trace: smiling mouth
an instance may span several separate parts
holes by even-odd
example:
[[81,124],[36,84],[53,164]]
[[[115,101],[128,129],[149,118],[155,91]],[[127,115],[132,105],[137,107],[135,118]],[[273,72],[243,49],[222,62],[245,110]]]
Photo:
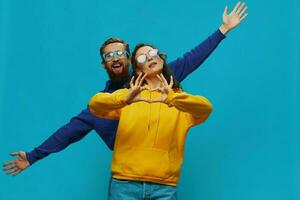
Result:
[[112,68],[116,69],[117,68],[121,67],[122,65],[119,63],[115,63],[117,64],[112,64]]
[[111,68],[112,72],[116,75],[122,74],[124,70],[123,65],[124,64],[118,63],[113,63],[111,66]]

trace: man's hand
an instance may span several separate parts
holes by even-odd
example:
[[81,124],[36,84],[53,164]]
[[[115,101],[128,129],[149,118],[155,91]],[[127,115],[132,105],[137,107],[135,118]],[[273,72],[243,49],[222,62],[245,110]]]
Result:
[[4,165],[3,163],[3,170],[8,174],[12,174],[14,176],[18,175],[21,172],[30,166],[30,164],[27,159],[26,157],[26,153],[22,151],[18,151],[20,152],[14,152],[9,155],[15,156],[19,156],[16,159],[5,163]]
[[146,89],[148,89],[144,86],[142,86],[142,84],[144,80],[147,75],[148,74],[144,74],[142,77],[142,73],[140,73],[134,83],[134,80],[135,76],[134,78],[133,76],[130,82],[130,89],[128,94],[126,98],[125,97],[125,102],[128,104],[136,102],[141,101],[149,102],[149,100],[140,96],[140,92],[141,92]]
[[229,15],[228,12],[228,6],[226,6],[223,15],[222,20],[222,24],[220,28],[219,28],[221,32],[225,35],[231,30],[233,29],[241,23],[248,15],[248,13],[245,13],[248,8],[249,7],[245,6],[245,3],[238,2],[233,10]]

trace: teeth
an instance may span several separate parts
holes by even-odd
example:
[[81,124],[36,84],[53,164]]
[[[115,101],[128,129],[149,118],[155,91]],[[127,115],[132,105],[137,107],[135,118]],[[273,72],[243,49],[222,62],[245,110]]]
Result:
[[118,64],[113,65],[114,68],[120,67],[122,65]]

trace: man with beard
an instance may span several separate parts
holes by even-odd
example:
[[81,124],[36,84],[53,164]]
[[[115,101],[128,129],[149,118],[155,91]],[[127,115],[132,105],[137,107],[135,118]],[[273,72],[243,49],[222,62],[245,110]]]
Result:
[[[52,153],[58,152],[64,149],[71,144],[77,142],[87,135],[90,131],[95,130],[100,137],[105,142],[109,149],[113,150],[114,142],[118,124],[118,120],[110,120],[96,117],[91,114],[88,108],[85,108],[81,113],[71,119],[70,122],[63,126],[59,129],[40,145],[29,152],[20,151],[11,153],[12,156],[19,156],[14,160],[7,162],[3,165],[3,169],[7,174],[11,174],[15,176],[36,162]],[[204,41],[190,51],[186,53],[181,57],[172,62],[168,63],[168,65],[172,72],[175,79],[181,82],[192,72],[200,66],[224,38],[227,33],[238,25],[248,15],[244,13],[247,9],[244,3],[238,2],[232,12],[228,14],[228,8],[226,5],[223,15],[222,24],[219,29]],[[104,42],[100,49],[100,53],[102,60],[102,64],[106,70],[110,78],[106,83],[105,89],[100,92],[111,92],[127,86],[130,76],[129,72],[130,60],[130,54],[129,45],[121,39],[111,38]]]

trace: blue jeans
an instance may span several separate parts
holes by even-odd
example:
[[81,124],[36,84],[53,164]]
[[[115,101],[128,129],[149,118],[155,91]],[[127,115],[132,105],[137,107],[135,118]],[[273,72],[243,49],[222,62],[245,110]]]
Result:
[[155,183],[145,182],[134,181],[120,180],[112,178],[111,178],[109,186],[109,190],[108,199],[111,200],[177,200],[177,188],[173,186],[164,185]]

